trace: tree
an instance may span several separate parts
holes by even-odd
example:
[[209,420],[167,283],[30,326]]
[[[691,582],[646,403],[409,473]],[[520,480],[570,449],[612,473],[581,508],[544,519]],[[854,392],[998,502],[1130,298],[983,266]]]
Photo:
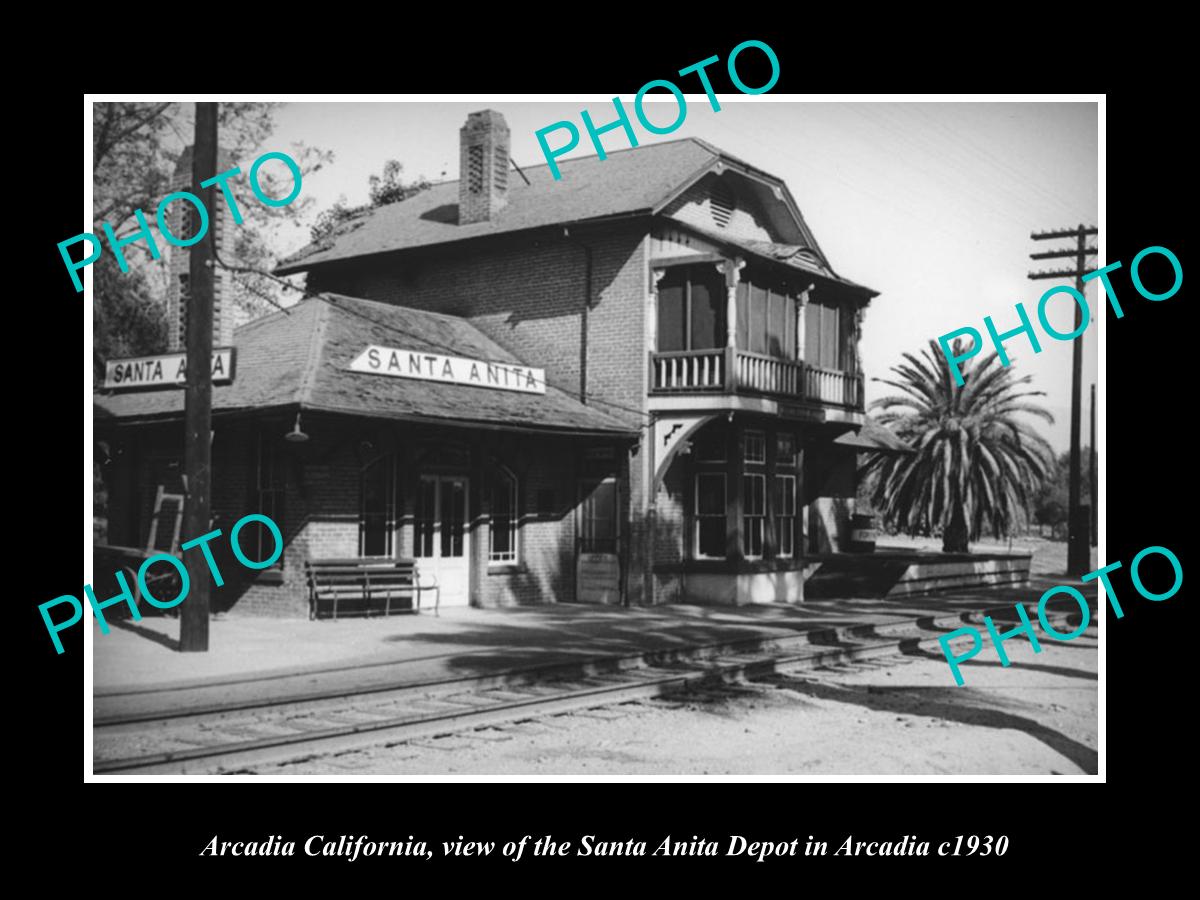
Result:
[[[1000,366],[994,352],[979,361],[970,361],[962,370],[964,385],[956,386],[938,344],[931,340],[920,356],[904,353],[905,363],[893,367],[894,379],[875,379],[903,393],[879,398],[871,404],[881,425],[889,426],[917,452],[903,456],[872,454],[866,469],[879,472],[872,500],[888,525],[911,534],[929,534],[941,528],[944,552],[967,552],[969,541],[977,540],[986,525],[998,539],[1027,519],[1034,493],[1053,468],[1054,456],[1048,442],[1020,417],[1026,414],[1053,423],[1053,416],[1043,407],[1027,400],[1045,392],[1019,389],[1031,381],[1030,376],[1016,377],[1012,366]],[[961,341],[955,341],[953,354],[962,354]]]
[[354,207],[346,207],[344,195],[330,208],[319,215],[310,232],[313,244],[308,253],[331,246],[333,239],[347,229],[373,209],[393,203],[400,202],[431,187],[432,183],[423,176],[408,184],[401,180],[403,165],[392,158],[385,162],[382,175],[370,175],[368,181],[370,198],[369,203]]
[[[133,211],[141,208],[151,223],[159,202],[169,191],[170,180],[182,150],[193,141],[193,104],[167,103],[106,102],[93,104],[93,142],[94,232],[98,234],[106,221],[119,238],[138,229]],[[267,144],[274,131],[278,103],[221,103],[219,110],[220,145],[242,168],[243,173],[229,182],[242,209],[253,211],[238,228],[229,263],[239,267],[233,278],[233,302],[253,315],[267,310],[281,298],[281,286],[266,274],[275,262],[271,247],[277,230],[285,226],[298,227],[314,201],[303,196],[287,206],[275,208],[253,201],[246,180],[247,164],[262,152],[282,148]],[[95,268],[95,362],[101,366],[110,356],[158,353],[166,348],[165,300],[167,282],[163,260],[152,260],[144,241],[123,248],[131,270],[122,274],[107,244]],[[305,175],[318,170],[332,159],[332,153],[295,143],[287,150]],[[288,192],[264,166],[260,173],[264,190],[273,197]],[[156,237],[161,249],[166,243]]]
[[[1065,529],[1068,521],[1069,497],[1069,453],[1062,453],[1055,460],[1053,465],[1040,486],[1034,501],[1034,519],[1041,525],[1050,525],[1056,537],[1061,529]],[[1089,479],[1083,478],[1080,502],[1084,504],[1091,504]],[[1090,447],[1083,447],[1081,452],[1084,459],[1090,459]]]

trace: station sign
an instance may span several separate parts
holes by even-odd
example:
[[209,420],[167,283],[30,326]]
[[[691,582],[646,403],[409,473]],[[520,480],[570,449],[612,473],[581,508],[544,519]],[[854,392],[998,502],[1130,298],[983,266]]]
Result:
[[[184,386],[186,382],[187,358],[186,352],[161,355],[107,360],[103,388],[120,390],[169,386]],[[212,356],[212,383],[217,384],[227,384],[232,382],[234,375],[234,347],[214,349]]]
[[352,371],[403,378],[442,382],[501,390],[541,394],[546,392],[545,370],[519,364],[491,362],[420,351],[369,345],[348,366]]

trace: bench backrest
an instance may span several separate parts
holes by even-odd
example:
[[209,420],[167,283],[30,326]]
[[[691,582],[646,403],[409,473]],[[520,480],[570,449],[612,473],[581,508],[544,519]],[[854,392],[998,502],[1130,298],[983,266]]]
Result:
[[316,559],[306,561],[306,570],[310,580],[318,584],[340,581],[368,579],[375,583],[413,581],[417,575],[417,566],[415,560],[401,560],[372,558]]

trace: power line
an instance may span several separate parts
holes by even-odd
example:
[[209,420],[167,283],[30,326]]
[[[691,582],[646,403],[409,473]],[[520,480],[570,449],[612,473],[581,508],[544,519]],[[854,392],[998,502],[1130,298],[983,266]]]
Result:
[[[1068,575],[1082,575],[1090,570],[1090,543],[1087,532],[1087,523],[1080,504],[1082,479],[1080,441],[1082,362],[1082,340],[1080,335],[1073,340],[1068,515]],[[1097,227],[1080,225],[1075,228],[1031,233],[1031,239],[1038,241],[1074,237],[1077,243],[1074,250],[1061,249],[1029,255],[1035,259],[1075,256],[1075,268],[1067,270],[1029,272],[1028,277],[1033,280],[1075,277],[1075,289],[1082,297],[1085,285],[1087,257],[1096,253],[1096,248],[1088,246],[1088,237],[1098,235]],[[1074,333],[1082,332],[1082,306],[1076,302],[1074,318]],[[1095,504],[1097,498],[1093,496],[1090,501]]]

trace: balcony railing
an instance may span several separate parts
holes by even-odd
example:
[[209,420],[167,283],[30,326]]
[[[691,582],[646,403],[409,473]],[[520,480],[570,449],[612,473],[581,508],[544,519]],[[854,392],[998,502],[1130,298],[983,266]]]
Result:
[[685,392],[710,391],[721,392],[725,390],[725,374],[727,370],[727,348],[707,350],[651,353],[651,385],[653,390],[665,392]]
[[788,399],[795,399],[862,410],[864,401],[863,376],[731,348],[719,348],[689,351],[654,352],[650,354],[650,391],[657,394],[702,393],[753,393]]

